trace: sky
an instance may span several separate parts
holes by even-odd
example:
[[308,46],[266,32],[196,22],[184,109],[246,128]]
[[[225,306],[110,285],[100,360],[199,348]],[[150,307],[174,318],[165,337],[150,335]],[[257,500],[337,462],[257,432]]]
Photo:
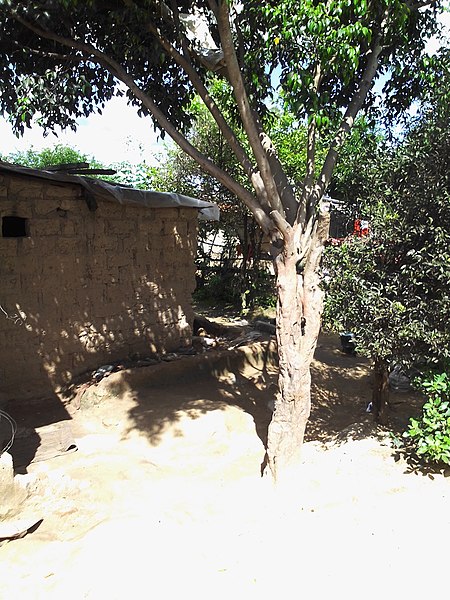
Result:
[[164,146],[154,130],[152,122],[149,118],[140,118],[137,114],[136,108],[128,107],[125,97],[114,97],[106,105],[101,115],[94,114],[87,118],[78,119],[78,131],[67,130],[64,132],[59,129],[57,138],[51,133],[45,138],[41,128],[37,126],[26,130],[23,137],[17,138],[13,133],[10,124],[4,119],[0,117],[0,154],[5,155],[18,151],[23,151],[32,147],[36,150],[52,147],[56,144],[62,144],[78,150],[89,157],[93,157],[102,164],[107,165],[124,161],[135,164],[145,161],[149,164],[157,164],[156,155],[164,151]]
[[[26,130],[23,137],[17,138],[13,133],[10,125],[6,120],[0,117],[0,155],[6,155],[19,151],[24,151],[32,148],[38,151],[44,148],[53,147],[57,143],[69,146],[107,166],[115,163],[126,162],[137,164],[144,161],[148,164],[155,166],[158,162],[158,158],[164,155],[168,137],[164,143],[153,129],[153,124],[149,118],[141,118],[137,115],[136,108],[128,106],[125,97],[114,97],[106,105],[101,115],[95,114],[79,120],[77,131],[58,132],[58,138],[51,134],[47,137],[43,137],[43,130],[37,126]],[[450,33],[450,13],[444,13],[443,22]],[[427,50],[431,53],[437,49],[437,43],[431,44]]]

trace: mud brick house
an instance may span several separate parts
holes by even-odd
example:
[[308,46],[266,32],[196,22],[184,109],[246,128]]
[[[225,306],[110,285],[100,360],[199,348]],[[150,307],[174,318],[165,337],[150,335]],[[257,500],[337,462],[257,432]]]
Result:
[[57,393],[76,376],[105,364],[138,354],[147,356],[154,352],[166,352],[190,344],[193,318],[191,294],[195,286],[195,257],[199,214],[206,218],[219,218],[216,205],[180,195],[138,190],[90,178],[58,172],[40,171],[0,162],[0,400],[31,399]]

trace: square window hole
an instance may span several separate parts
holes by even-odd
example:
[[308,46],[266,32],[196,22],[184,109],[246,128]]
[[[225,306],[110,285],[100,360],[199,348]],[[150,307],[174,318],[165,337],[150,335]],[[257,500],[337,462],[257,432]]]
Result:
[[6,216],[2,218],[2,236],[10,238],[24,237],[28,237],[28,226],[27,219],[25,218],[14,216]]

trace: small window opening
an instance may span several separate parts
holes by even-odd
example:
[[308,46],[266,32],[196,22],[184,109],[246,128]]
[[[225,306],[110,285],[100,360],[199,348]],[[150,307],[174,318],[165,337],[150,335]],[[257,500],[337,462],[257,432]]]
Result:
[[2,236],[5,237],[15,238],[18,237],[28,237],[27,224],[27,219],[25,218],[14,216],[6,216],[2,218]]

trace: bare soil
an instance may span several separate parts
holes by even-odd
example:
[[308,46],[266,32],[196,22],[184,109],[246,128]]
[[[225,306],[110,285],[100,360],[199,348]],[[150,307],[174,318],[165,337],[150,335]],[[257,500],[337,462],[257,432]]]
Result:
[[[443,473],[432,476],[412,472],[405,461],[394,454],[387,431],[376,428],[366,409],[372,391],[368,360],[341,353],[337,337],[321,336],[313,365],[313,407],[303,454],[303,464],[275,489],[267,478],[260,478],[277,370],[270,358],[270,342],[249,344],[233,351],[219,350],[158,365],[111,374],[82,397],[80,406],[66,406],[78,451],[31,464],[16,477],[29,496],[18,508],[19,518],[43,519],[37,527],[22,538],[0,544],[0,598],[40,599],[211,598],[325,598],[426,597],[448,594],[446,545],[450,531],[450,481]],[[406,394],[392,395],[391,427],[401,430],[410,414],[419,411],[421,398]],[[42,405],[34,414],[41,424],[58,420]],[[15,418],[23,425],[32,417],[16,413]]]

